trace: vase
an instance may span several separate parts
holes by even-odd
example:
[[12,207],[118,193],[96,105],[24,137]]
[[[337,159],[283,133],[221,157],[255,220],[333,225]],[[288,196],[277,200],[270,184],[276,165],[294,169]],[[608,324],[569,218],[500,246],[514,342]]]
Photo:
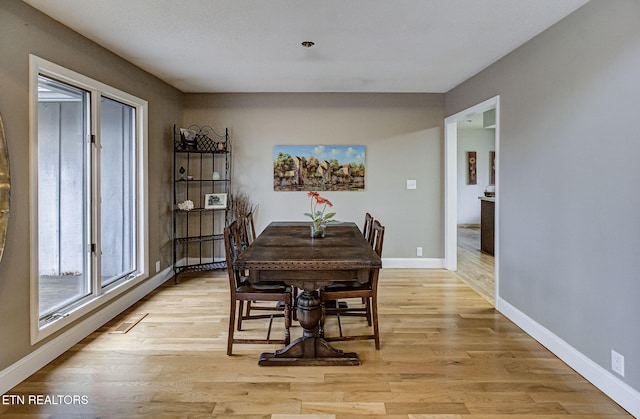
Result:
[[313,224],[311,226],[310,234],[311,238],[324,238],[325,236],[325,232],[326,226],[325,224],[321,224],[317,225]]

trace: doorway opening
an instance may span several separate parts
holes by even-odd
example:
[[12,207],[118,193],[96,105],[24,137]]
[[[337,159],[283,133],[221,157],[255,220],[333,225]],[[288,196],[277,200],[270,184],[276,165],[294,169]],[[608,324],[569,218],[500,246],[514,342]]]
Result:
[[[498,230],[499,202],[498,198],[499,170],[499,95],[457,113],[445,119],[445,268],[457,272],[462,278],[494,305],[498,296],[498,283],[499,249]],[[482,224],[480,218],[481,198],[485,199],[485,191],[494,192],[495,196],[491,203],[495,227],[488,230],[485,222],[484,248],[487,241],[487,230],[492,233],[494,255],[489,256],[486,251],[481,251],[479,241]],[[466,142],[462,148],[460,142],[465,134],[463,127],[477,126],[483,128],[490,128],[495,125],[495,142],[493,150],[487,150],[488,144],[470,147]],[[462,206],[473,206],[471,212],[477,211],[478,221],[474,221],[473,214],[469,217]],[[480,149],[481,156],[466,154],[471,148],[477,153],[476,148]],[[479,165],[482,160],[484,167],[481,174]],[[493,172],[486,167],[488,162],[492,166]],[[493,117],[493,123],[487,121]],[[482,292],[489,288],[490,292]],[[477,177],[471,180],[470,176]],[[486,136],[490,134],[480,134]]]

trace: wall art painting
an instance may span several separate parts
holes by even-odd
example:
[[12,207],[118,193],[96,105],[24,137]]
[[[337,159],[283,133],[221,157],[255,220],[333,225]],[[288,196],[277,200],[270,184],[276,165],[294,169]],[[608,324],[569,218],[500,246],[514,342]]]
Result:
[[310,146],[295,146],[275,146],[273,153],[273,185],[275,191],[363,191],[365,187],[365,146],[320,145]]
[[476,151],[467,151],[467,185],[473,185],[477,184],[477,170]]
[[495,185],[496,180],[495,178],[496,174],[495,159],[496,156],[495,151],[490,151],[489,160],[490,167],[489,184],[491,185]]

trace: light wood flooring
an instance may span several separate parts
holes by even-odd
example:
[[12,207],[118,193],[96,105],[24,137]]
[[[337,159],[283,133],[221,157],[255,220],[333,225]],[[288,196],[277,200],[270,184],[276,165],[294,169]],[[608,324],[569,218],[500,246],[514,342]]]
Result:
[[456,273],[464,282],[475,290],[489,302],[495,305],[495,265],[494,256],[488,254],[480,250],[480,227],[464,226],[458,226],[457,231],[457,268]]
[[[380,277],[379,302],[382,349],[376,352],[373,341],[335,342],[335,347],[360,353],[362,366],[338,367],[259,367],[257,361],[259,352],[276,349],[275,345],[235,345],[232,358],[225,354],[228,314],[228,282],[221,272],[210,276],[185,274],[177,285],[170,281],[7,393],[12,396],[82,396],[87,403],[47,405],[11,403],[0,404],[0,417],[70,418],[83,417],[127,418],[221,417],[268,418],[353,418],[364,417],[464,419],[515,418],[630,418],[623,409],[504,317],[453,273],[442,270],[415,270],[383,269]],[[126,334],[108,333],[111,329],[135,313],[149,314]],[[247,335],[263,329],[264,323],[246,321]],[[363,318],[344,318],[345,327],[362,327]],[[335,333],[335,319],[328,319],[327,334]],[[281,323],[275,321],[273,333],[282,333]],[[301,333],[298,325],[291,330],[294,338]]]

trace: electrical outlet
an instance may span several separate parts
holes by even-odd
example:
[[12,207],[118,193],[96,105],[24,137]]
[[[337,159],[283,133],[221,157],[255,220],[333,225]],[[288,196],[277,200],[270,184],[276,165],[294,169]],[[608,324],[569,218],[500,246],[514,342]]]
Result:
[[160,266],[161,268],[160,261],[156,261],[156,267],[155,265],[156,271],[156,273],[160,272]]
[[423,256],[423,248],[421,247],[417,247],[416,255],[419,257]]
[[611,367],[613,371],[624,377],[624,356],[620,354],[613,350],[611,352]]

